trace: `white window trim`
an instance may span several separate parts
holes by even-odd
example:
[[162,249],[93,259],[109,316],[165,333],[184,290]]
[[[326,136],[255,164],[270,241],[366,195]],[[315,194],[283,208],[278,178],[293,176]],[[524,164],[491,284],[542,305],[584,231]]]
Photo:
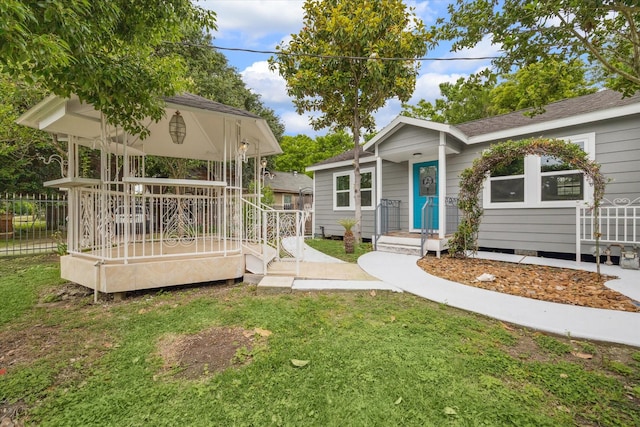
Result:
[[[333,173],[332,191],[333,195],[333,211],[353,211],[355,210],[354,182],[355,180],[353,171],[346,171],[342,172],[337,172]],[[337,206],[337,200],[336,179],[341,176],[349,176],[349,206]],[[372,173],[371,186],[372,184],[371,190],[372,194],[371,200],[372,206],[361,206],[362,210],[375,210],[376,197],[375,168],[365,168],[360,171],[361,175],[367,173]]]
[[[488,175],[484,182],[483,195],[483,209],[537,208],[552,208],[575,207],[577,204],[588,203],[593,200],[593,188],[588,182],[585,175],[583,184],[584,192],[584,199],[580,200],[554,201],[542,201],[542,191],[541,182],[542,174],[540,164],[541,156],[530,155],[525,157],[524,165],[525,171],[524,175],[514,175],[509,177],[517,178],[524,176],[525,180],[524,197],[524,202],[491,202],[491,179]],[[584,150],[590,160],[595,160],[595,132],[556,138],[568,141],[578,141],[584,143]],[[576,171],[582,173],[582,171],[576,170],[560,171],[558,174],[568,174]],[[499,179],[508,179],[508,177],[495,177]]]

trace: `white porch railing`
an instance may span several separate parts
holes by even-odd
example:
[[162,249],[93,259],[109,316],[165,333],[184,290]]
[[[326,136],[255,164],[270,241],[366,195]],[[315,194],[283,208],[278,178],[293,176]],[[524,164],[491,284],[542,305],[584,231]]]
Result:
[[588,206],[577,206],[576,211],[576,261],[580,263],[582,242],[595,242],[596,224],[599,224],[600,242],[605,245],[617,244],[625,246],[640,245],[640,197],[633,200],[626,198],[620,198],[612,200],[603,199],[603,204],[599,207],[598,222],[596,222],[594,209]]

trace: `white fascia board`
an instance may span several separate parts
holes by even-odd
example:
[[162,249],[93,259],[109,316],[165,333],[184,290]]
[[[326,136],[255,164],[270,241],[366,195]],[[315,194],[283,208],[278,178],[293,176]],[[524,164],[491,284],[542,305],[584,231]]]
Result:
[[47,130],[48,127],[64,117],[66,113],[66,103],[61,105],[60,105],[54,110],[50,112],[45,116],[40,119],[38,123],[38,130]]
[[[354,159],[337,162],[320,165],[316,166],[312,166],[305,168],[305,172],[313,171],[333,169],[335,168],[353,165]],[[361,158],[359,162],[360,164],[364,163],[375,162],[376,160],[376,156],[367,156],[369,157]]]
[[366,151],[373,146],[382,141],[389,135],[394,133],[404,125],[408,125],[431,130],[447,133],[457,138],[467,144],[468,137],[462,132],[454,126],[422,119],[415,118],[406,116],[398,115],[390,124],[386,126],[375,136],[362,147]]
[[51,95],[46,98],[24,113],[16,120],[16,123],[22,125],[38,129],[41,128],[40,122],[44,120],[53,113],[59,112],[61,105],[64,109],[66,105],[67,99],[61,98],[55,95]]
[[578,115],[530,125],[507,129],[500,131],[479,135],[468,138],[467,144],[471,145],[481,143],[505,139],[526,134],[539,134],[552,130],[604,120],[631,115],[640,113],[640,103]]

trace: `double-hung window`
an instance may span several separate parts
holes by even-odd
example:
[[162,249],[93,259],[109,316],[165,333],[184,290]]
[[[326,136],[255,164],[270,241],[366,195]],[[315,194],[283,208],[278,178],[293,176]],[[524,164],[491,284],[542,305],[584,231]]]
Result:
[[[483,198],[483,208],[536,207],[569,207],[575,206],[576,201],[587,201],[591,195],[582,171],[573,169],[566,163],[559,159],[552,156],[540,156],[531,155],[518,158],[509,164],[491,171],[485,183]],[[595,133],[590,133],[562,138],[568,143],[576,144],[587,153],[590,159],[594,159],[595,149]]]
[[[354,174],[352,170],[345,172],[338,172],[333,174],[334,202],[334,210],[355,210],[354,193]],[[374,183],[373,168],[361,169],[361,193],[361,206],[363,210],[374,209]]]

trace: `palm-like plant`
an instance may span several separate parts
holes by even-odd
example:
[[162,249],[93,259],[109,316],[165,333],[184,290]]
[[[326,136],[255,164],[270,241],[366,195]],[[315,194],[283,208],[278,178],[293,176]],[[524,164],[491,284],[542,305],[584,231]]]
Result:
[[351,229],[358,221],[354,218],[342,218],[337,222],[345,228],[345,231],[343,239],[345,249],[345,253],[350,253],[348,254],[354,253],[354,247],[355,239],[353,233]]

